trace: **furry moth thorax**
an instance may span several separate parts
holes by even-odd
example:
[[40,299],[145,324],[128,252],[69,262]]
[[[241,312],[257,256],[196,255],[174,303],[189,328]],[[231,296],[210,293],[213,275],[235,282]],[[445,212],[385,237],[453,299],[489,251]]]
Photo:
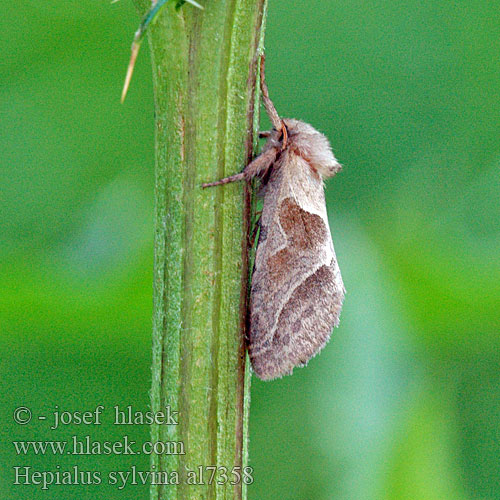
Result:
[[[326,178],[334,176],[337,172],[341,170],[341,166],[338,162],[333,153],[329,142],[327,138],[309,124],[299,120],[286,118],[282,120],[286,130],[287,136],[285,140],[282,130],[273,129],[270,134],[269,138],[263,152],[269,149],[273,148],[277,151],[283,150],[301,156],[314,171],[320,174],[322,178]],[[282,143],[286,141],[285,145]]]

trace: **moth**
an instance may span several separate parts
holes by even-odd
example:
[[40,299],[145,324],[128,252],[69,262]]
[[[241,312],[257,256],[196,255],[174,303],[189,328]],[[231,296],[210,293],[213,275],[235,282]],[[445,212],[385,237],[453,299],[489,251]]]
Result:
[[261,82],[262,100],[273,126],[273,130],[260,134],[268,139],[261,153],[240,173],[202,186],[207,187],[242,180],[250,181],[253,177],[261,178],[259,195],[263,196],[263,207],[259,224],[260,228],[251,283],[248,349],[253,370],[260,379],[268,380],[292,373],[294,367],[304,365],[326,345],[333,328],[338,325],[345,291],[330,232],[326,209],[323,180],[336,174],[341,168],[333,153],[326,137],[308,124],[294,119],[281,119],[270,99],[264,76],[264,58],[261,62]]

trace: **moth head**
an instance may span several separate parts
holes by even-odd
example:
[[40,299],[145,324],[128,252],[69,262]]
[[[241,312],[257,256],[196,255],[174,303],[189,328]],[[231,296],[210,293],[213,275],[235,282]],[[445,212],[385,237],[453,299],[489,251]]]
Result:
[[330,143],[326,137],[307,123],[293,119],[285,119],[284,122],[287,128],[288,136],[288,141],[287,148],[289,148],[301,156],[324,178],[330,177],[336,174],[341,168],[331,149]]

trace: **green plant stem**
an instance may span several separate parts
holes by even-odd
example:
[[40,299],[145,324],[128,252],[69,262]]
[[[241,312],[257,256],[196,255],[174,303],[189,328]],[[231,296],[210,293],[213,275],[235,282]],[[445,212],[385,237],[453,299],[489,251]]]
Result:
[[[244,468],[247,464],[246,439],[248,430],[249,370],[244,341],[248,270],[247,239],[250,223],[250,191],[243,183],[202,190],[201,184],[240,171],[250,160],[256,139],[257,52],[262,40],[265,0],[205,0],[203,11],[186,4],[176,11],[174,1],[166,5],[155,24],[148,30],[152,59],[155,101],[156,149],[156,201],[152,387],[152,411],[160,411],[168,405],[178,413],[179,425],[154,425],[152,431],[153,441],[174,441],[183,443],[185,455],[152,456],[154,471],[178,472],[180,485],[151,485],[151,499],[244,499],[246,491],[242,481],[231,485],[233,467]],[[208,484],[209,473],[205,472],[203,485],[188,485],[189,471],[199,472],[199,466],[226,467],[228,480]],[[140,4],[143,11],[151,5]],[[221,479],[219,470],[214,479]]]

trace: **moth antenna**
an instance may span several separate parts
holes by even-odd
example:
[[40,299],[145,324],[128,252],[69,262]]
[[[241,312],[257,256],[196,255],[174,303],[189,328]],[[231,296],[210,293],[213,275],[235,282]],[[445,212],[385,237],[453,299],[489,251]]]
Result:
[[206,183],[202,184],[202,188],[212,187],[242,180],[246,177],[245,176],[244,172],[241,172],[237,174],[209,183]]
[[[121,101],[123,104],[129,87],[139,50],[145,34],[149,26],[156,21],[162,8],[169,0],[157,0],[152,6],[150,10],[144,16],[134,36],[131,51],[131,55],[126,75],[121,97]],[[203,10],[203,7],[194,0],[184,0],[188,3],[198,8]]]
[[262,54],[260,62],[260,73],[262,97],[265,108],[268,115],[273,125],[276,130],[280,130],[282,127],[282,121],[273,103],[270,98],[268,88],[265,79],[265,56]]
[[272,123],[274,128],[282,131],[283,136],[282,151],[286,148],[288,136],[287,130],[285,124],[279,115],[273,103],[270,98],[268,88],[265,79],[265,55],[261,55],[260,66],[260,73],[261,85],[262,97],[265,108],[268,115]]

